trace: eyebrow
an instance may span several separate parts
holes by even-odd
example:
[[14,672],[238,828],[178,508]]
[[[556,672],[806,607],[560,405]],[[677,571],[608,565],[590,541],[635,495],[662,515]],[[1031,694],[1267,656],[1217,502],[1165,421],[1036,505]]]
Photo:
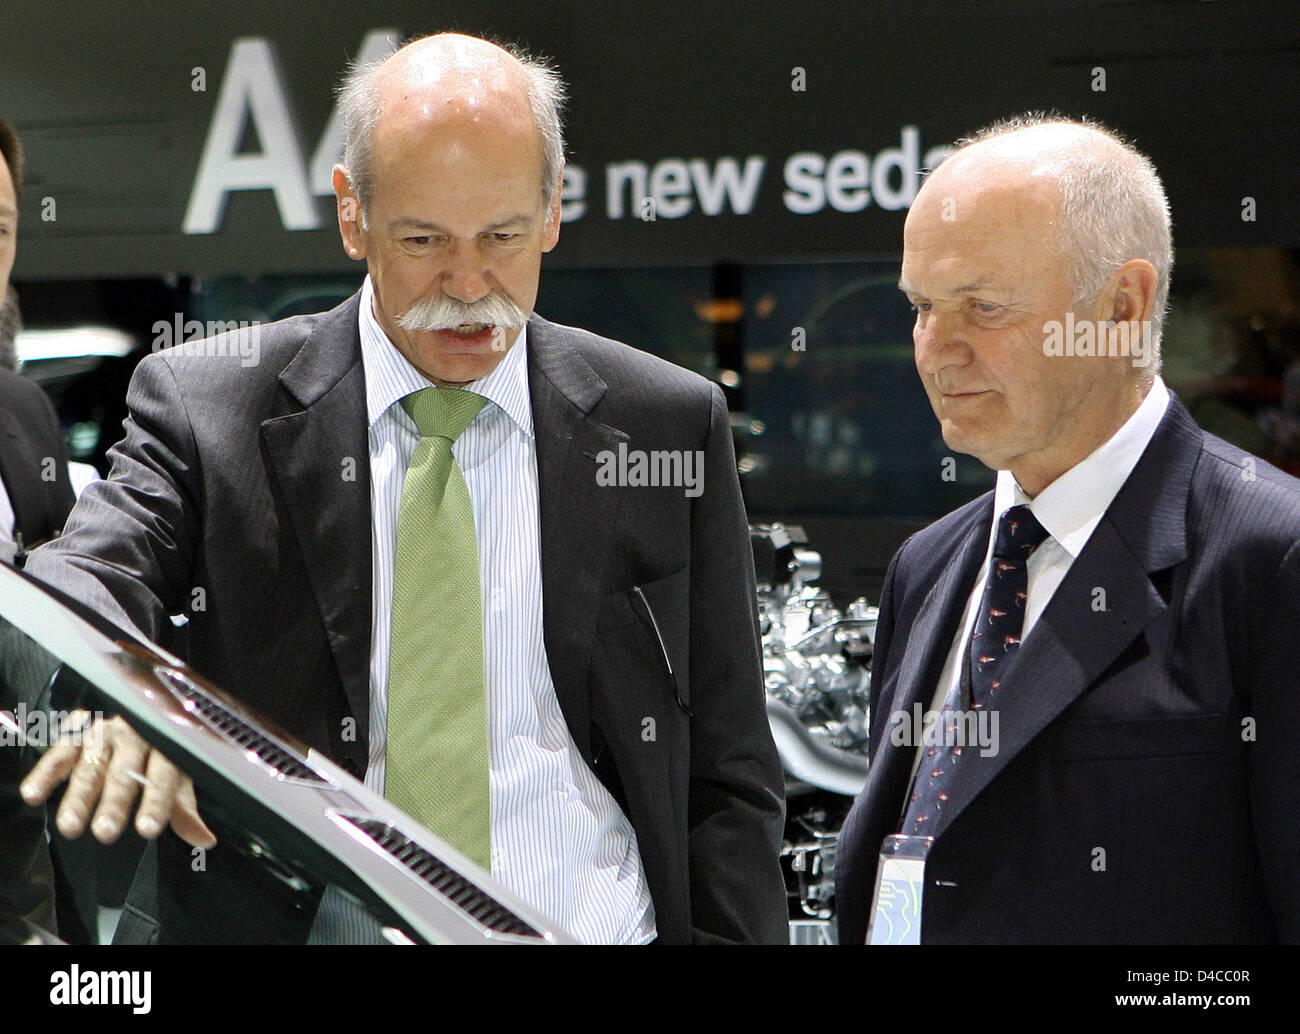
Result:
[[17,217],[18,211],[16,208],[8,204],[0,204],[0,217]]
[[[417,230],[423,232],[445,234],[452,236],[445,228],[437,224],[416,218],[402,217],[390,224],[390,230],[394,232],[402,230]],[[504,220],[486,227],[482,232],[494,232],[513,227],[531,224],[531,217],[524,214],[516,214]]]
[[[986,289],[992,285],[992,281],[986,278],[980,279],[958,287],[952,292],[955,294],[968,294],[977,292]],[[904,293],[916,293],[901,276],[898,282],[898,289]]]

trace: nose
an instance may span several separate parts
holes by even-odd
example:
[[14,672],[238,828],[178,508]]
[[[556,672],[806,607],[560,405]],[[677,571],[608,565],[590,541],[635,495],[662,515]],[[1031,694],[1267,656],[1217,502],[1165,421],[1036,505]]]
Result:
[[970,361],[971,348],[963,329],[959,313],[934,310],[919,314],[913,329],[913,335],[916,365],[921,374],[932,376],[945,367],[964,364]]
[[441,289],[444,294],[466,303],[474,303],[490,293],[491,288],[486,260],[476,242],[453,241],[447,249],[441,277]]

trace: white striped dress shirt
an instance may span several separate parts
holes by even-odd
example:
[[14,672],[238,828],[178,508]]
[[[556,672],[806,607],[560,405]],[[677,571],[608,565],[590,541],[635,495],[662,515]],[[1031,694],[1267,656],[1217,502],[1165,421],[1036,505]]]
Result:
[[[484,614],[485,673],[489,724],[492,874],[501,883],[580,940],[590,943],[645,943],[656,936],[653,909],[633,829],[618,805],[581,758],[561,713],[544,648],[536,454],[528,381],[525,329],[492,373],[466,387],[490,400],[452,447],[465,479],[475,516]],[[373,573],[369,757],[364,783],[377,794],[384,791],[388,671],[396,529],[404,477],[419,437],[415,425],[399,404],[401,398],[430,384],[390,343],[372,310],[373,286],[367,276],[360,301],[360,329],[369,432]],[[325,901],[312,940],[367,940],[338,895]]]

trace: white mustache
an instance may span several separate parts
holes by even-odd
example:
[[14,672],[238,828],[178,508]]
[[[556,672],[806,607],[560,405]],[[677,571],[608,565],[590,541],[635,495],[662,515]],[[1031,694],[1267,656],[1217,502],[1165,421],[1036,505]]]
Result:
[[406,332],[428,332],[440,330],[454,330],[465,324],[480,324],[510,330],[522,327],[527,321],[527,316],[507,295],[495,292],[469,304],[446,295],[435,299],[424,299],[414,304],[394,322]]

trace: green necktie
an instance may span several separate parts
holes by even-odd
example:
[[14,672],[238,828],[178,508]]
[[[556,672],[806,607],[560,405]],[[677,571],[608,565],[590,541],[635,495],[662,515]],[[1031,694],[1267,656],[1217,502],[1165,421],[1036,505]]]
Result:
[[491,867],[488,729],[485,683],[482,605],[474,515],[464,477],[452,454],[452,445],[485,403],[483,397],[454,388],[429,387],[400,400],[421,434],[404,480],[396,540],[387,718],[386,797],[485,869]]

